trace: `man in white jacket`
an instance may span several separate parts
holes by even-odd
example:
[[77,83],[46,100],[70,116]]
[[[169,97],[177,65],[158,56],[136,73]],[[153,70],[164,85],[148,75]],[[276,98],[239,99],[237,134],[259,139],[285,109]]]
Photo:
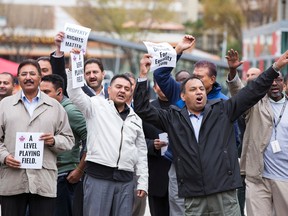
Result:
[[131,96],[131,81],[124,75],[115,75],[112,79],[108,90],[109,96],[108,100],[98,96],[89,97],[79,88],[72,89],[71,73],[67,72],[68,82],[67,91],[71,100],[82,112],[86,118],[87,126],[87,137],[86,174],[84,182],[84,216],[97,215],[128,215],[132,215],[133,195],[133,172],[139,177],[137,185],[137,196],[142,197],[146,196],[148,185],[147,150],[142,125],[142,120],[138,116],[126,103],[127,99]]

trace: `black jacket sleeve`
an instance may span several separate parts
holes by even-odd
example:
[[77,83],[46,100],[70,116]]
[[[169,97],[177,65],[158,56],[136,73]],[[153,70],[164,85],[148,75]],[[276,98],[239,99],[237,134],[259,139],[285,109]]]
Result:
[[139,115],[142,120],[147,122],[151,124],[157,128],[165,132],[167,132],[166,127],[167,124],[169,124],[168,117],[168,111],[164,110],[165,109],[155,108],[152,104],[151,106],[150,101],[149,94],[147,86],[147,81],[143,81],[145,82],[137,82],[134,93],[134,111]]
[[62,77],[64,81],[64,85],[63,94],[68,97],[67,90],[66,92],[67,86],[67,76],[65,68],[65,61],[64,56],[60,57],[55,57],[54,54],[56,52],[54,52],[50,54],[50,61],[52,68],[53,75],[54,74],[56,74]]
[[249,82],[247,86],[243,88],[234,96],[228,100],[224,102],[225,109],[231,121],[234,121],[242,115],[245,111],[249,109],[253,106],[266,95],[272,84],[275,78],[276,78],[280,75],[271,67],[270,67],[260,75],[259,76],[256,80]]

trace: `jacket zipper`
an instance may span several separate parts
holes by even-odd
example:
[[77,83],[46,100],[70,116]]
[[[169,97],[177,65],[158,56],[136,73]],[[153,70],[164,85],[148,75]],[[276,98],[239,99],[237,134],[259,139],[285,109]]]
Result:
[[119,148],[119,155],[117,160],[116,167],[118,170],[118,166],[121,155],[121,151],[123,142],[123,128],[124,128],[122,124],[121,133],[121,140]]

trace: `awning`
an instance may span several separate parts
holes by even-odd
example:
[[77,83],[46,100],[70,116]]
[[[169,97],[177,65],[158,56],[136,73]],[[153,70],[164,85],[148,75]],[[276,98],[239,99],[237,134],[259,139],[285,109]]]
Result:
[[19,64],[12,61],[7,60],[2,58],[0,58],[0,73],[7,72],[11,73],[12,75],[16,77],[17,76],[17,72],[18,66]]

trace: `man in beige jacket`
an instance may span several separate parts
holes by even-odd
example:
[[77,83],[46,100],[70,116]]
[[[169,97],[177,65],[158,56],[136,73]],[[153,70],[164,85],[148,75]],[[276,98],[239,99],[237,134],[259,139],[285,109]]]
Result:
[[[40,215],[49,216],[54,215],[57,179],[57,175],[56,154],[61,151],[71,149],[74,143],[74,139],[65,110],[57,101],[42,93],[39,89],[39,84],[41,80],[41,70],[39,64],[34,60],[25,60],[19,65],[17,75],[22,90],[16,94],[5,98],[0,102],[0,138],[0,161],[2,164],[0,171],[1,175],[0,180],[0,194],[2,197],[1,211],[3,216],[11,215],[16,216],[21,216],[25,215],[27,205],[29,205],[29,215],[32,216]],[[42,167],[41,169],[25,169],[21,168],[21,162],[15,159],[16,132],[41,133],[40,140],[43,140],[44,144]]]
[[[284,84],[282,75],[279,71],[287,64],[288,56],[288,50],[271,67],[280,74],[274,81],[266,95],[255,105],[251,109],[247,111],[245,118],[246,127],[243,138],[243,148],[240,162],[241,174],[246,176],[246,203],[247,215],[252,216],[256,216],[287,215],[288,209],[288,199],[287,195],[288,191],[288,138],[287,133],[288,129],[287,120],[288,116],[287,99],[283,92],[283,88]],[[232,96],[236,94],[243,86],[236,70],[243,62],[239,60],[238,52],[230,50],[227,56],[229,67],[228,81],[227,83]]]

